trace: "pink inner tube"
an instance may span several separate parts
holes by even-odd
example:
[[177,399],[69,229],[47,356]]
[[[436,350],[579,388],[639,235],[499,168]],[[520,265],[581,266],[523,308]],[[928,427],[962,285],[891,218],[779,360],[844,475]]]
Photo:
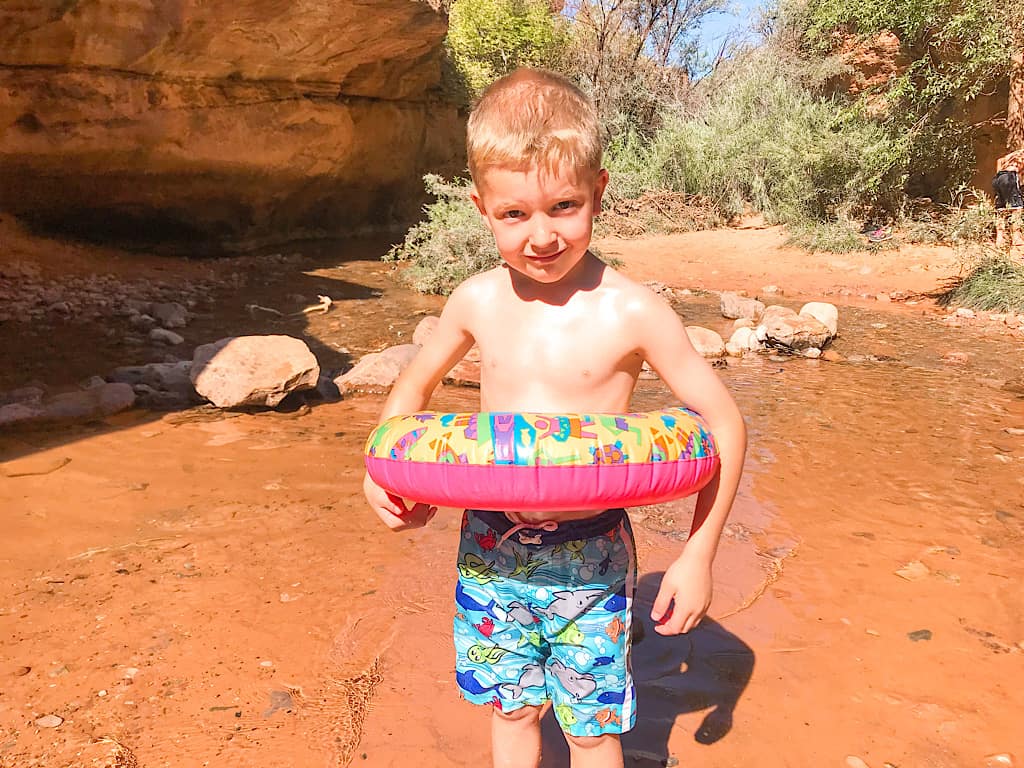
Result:
[[622,414],[460,413],[423,412],[392,417],[376,428],[366,441],[365,464],[375,483],[410,502],[425,502],[442,506],[503,511],[563,511],[596,510],[657,503],[687,496],[702,489],[719,469],[719,455],[713,437],[698,414],[680,407],[658,411]]

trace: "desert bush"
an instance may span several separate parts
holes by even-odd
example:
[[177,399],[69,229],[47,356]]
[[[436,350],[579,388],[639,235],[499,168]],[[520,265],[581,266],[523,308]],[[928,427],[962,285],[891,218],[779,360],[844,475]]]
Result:
[[424,207],[426,218],[408,231],[403,242],[395,246],[385,255],[384,260],[409,262],[402,274],[404,279],[420,292],[447,295],[466,278],[497,265],[500,261],[492,235],[483,222],[469,195],[470,184],[468,180],[456,179],[449,182],[434,174],[427,174],[423,179],[427,193],[435,200]]
[[609,147],[608,166],[626,194],[636,194],[660,188],[698,195],[713,202],[727,219],[740,214],[748,202],[774,222],[797,223],[855,218],[872,210],[898,204],[891,196],[902,180],[904,155],[895,139],[855,107],[817,93],[780,68],[769,52],[760,52],[735,65],[709,89],[704,103],[695,110],[666,115],[663,126],[649,142],[631,136]]
[[940,303],[971,307],[976,309],[999,312],[1024,312],[1024,264],[989,249],[983,249],[976,252],[975,261],[965,278],[940,298]]

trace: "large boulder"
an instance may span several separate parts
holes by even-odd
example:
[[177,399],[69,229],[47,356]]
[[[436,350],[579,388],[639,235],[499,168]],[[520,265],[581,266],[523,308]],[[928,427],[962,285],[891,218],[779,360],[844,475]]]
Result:
[[316,387],[320,370],[316,359],[303,340],[283,335],[258,336],[230,337],[196,348],[190,370],[190,378],[196,391],[215,405],[224,408],[244,406],[276,406],[289,392]]
[[232,3],[21,0],[0,5],[0,206],[45,229],[131,243],[170,243],[191,251],[307,235],[349,233],[355,227],[381,227],[416,215],[423,198],[422,173],[453,173],[464,167],[463,123],[456,105],[444,96],[440,77],[446,17],[423,1],[375,0],[355,3],[314,0],[242,0]]

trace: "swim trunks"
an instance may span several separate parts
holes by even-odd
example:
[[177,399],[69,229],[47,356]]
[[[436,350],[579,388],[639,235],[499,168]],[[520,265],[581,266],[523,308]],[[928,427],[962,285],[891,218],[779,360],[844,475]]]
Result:
[[467,510],[463,518],[459,551],[454,632],[456,655],[456,679],[464,698],[472,703],[494,705],[507,713],[526,705],[539,706],[550,700],[562,730],[577,737],[629,731],[635,723],[635,692],[630,666],[631,605],[635,588],[636,559],[632,532],[624,509],[614,509],[584,520],[527,524],[498,512]]
[[1019,185],[1017,171],[1003,170],[998,172],[991,182],[995,193],[997,209],[1017,209],[1024,208],[1024,202]]

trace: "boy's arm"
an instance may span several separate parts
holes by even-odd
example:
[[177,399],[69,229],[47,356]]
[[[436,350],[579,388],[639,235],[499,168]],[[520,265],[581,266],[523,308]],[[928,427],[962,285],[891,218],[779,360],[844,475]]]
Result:
[[[469,285],[464,285],[454,291],[447,301],[437,326],[408,366],[395,382],[382,410],[380,422],[395,415],[411,413],[425,409],[432,394],[443,377],[471,348],[474,340],[469,330],[468,314],[474,302]],[[436,512],[436,508],[422,503],[415,503],[410,507],[401,498],[390,493],[378,485],[366,474],[363,485],[364,493],[370,506],[387,526],[395,531],[426,525]]]
[[647,361],[683,404],[701,414],[715,437],[720,456],[720,469],[698,496],[690,535],[681,555],[666,571],[652,611],[652,618],[657,622],[656,631],[667,636],[689,631],[700,621],[710,604],[712,592],[711,566],[716,553],[720,537],[737,491],[744,461],[747,440],[745,423],[739,410],[721,379],[691,344],[682,322],[673,309],[652,294],[641,312],[641,349]]

